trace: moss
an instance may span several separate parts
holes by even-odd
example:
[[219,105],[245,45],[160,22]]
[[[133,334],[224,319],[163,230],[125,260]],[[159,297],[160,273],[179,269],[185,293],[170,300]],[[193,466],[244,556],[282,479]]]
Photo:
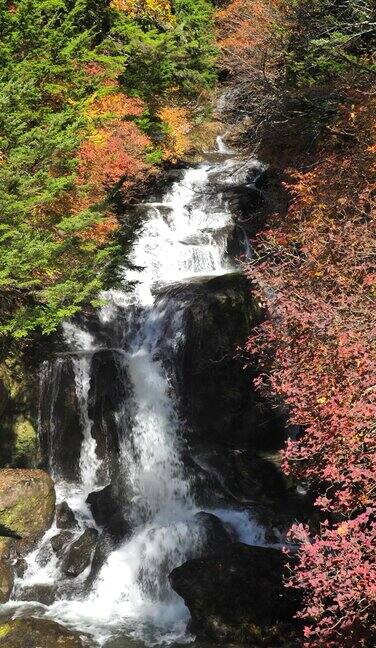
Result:
[[55,505],[55,494],[52,480],[47,474],[40,470],[18,469],[5,469],[0,472],[0,524],[17,533],[23,538],[17,542],[18,548],[26,549],[32,546],[43,534],[52,523]]
[[11,400],[18,400],[27,389],[26,381],[23,368],[20,363],[14,359],[8,358],[0,364],[0,378],[6,389]]
[[25,531],[24,516],[26,510],[29,509],[29,500],[20,500],[10,508],[0,509],[0,521],[6,528],[16,532],[22,536]]
[[14,441],[13,463],[18,466],[22,464],[28,466],[35,465],[37,460],[38,444],[38,437],[35,429],[31,422],[22,415],[20,415],[15,420],[13,425]]
[[0,537],[0,562],[3,558],[7,558],[11,549],[12,545],[14,544],[14,540],[10,538],[2,537]]
[[40,450],[38,436],[37,432],[32,422],[24,414],[15,414],[13,415],[3,416],[0,425],[0,465],[18,468],[32,468],[37,467],[40,459]]
[[10,632],[12,628],[12,626],[10,623],[6,623],[1,625],[0,626],[0,639],[2,639],[7,636]]
[[37,466],[39,459],[39,445],[37,433],[32,422],[35,412],[35,375],[26,369],[21,358],[9,357],[0,362],[0,466],[27,467],[31,468]]
[[30,530],[30,519],[29,512],[32,510],[37,511],[39,502],[42,496],[43,495],[37,496],[27,496],[25,499],[21,498],[9,508],[0,509],[0,521],[6,528],[16,532],[22,536],[28,534]]

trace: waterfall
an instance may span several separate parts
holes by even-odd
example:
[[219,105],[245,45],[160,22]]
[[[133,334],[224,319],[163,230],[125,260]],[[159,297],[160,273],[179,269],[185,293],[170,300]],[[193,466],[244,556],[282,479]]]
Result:
[[[28,569],[23,580],[17,579],[15,595],[27,584],[57,582],[61,583],[56,602],[49,607],[39,606],[36,612],[88,633],[102,646],[109,637],[125,634],[140,639],[148,645],[190,640],[185,630],[189,614],[182,601],[169,586],[168,575],[172,568],[199,554],[206,540],[206,531],[201,521],[194,515],[200,511],[194,495],[194,475],[186,469],[183,459],[183,427],[176,388],[167,368],[165,350],[177,348],[184,339],[182,308],[172,312],[168,298],[161,297],[165,288],[180,282],[187,285],[204,277],[221,275],[233,271],[234,264],[227,251],[229,237],[234,227],[225,194],[212,183],[220,177],[224,187],[236,177],[236,159],[219,137],[217,151],[212,155],[213,161],[185,170],[160,202],[143,203],[146,215],[142,229],[134,245],[129,264],[123,270],[124,289],[111,290],[101,295],[105,303],[99,314],[99,326],[112,332],[111,337],[99,336],[88,324],[67,322],[62,329],[68,354],[57,359],[49,373],[44,367],[42,376],[45,383],[54,382],[48,390],[50,410],[47,421],[51,469],[56,482],[58,501],[66,500],[76,514],[78,526],[74,533],[77,538],[87,526],[96,526],[86,503],[87,495],[115,480],[120,496],[119,506],[126,510],[133,531],[108,556],[88,592],[85,584],[90,568],[77,579],[78,586],[67,585],[56,557],[49,554],[41,567],[41,551],[57,531],[56,525],[46,535],[39,548],[28,556]],[[103,466],[94,432],[95,421],[91,413],[93,358],[99,350],[115,354],[122,371],[119,380],[127,383],[124,389],[128,400],[117,403],[113,416],[118,445],[118,472],[112,475],[113,467]],[[82,439],[78,461],[78,473],[73,483],[59,475],[59,424],[54,413],[62,370],[62,363],[69,360],[73,369],[75,393]],[[262,532],[246,511],[217,509],[212,511],[244,542],[262,543]],[[11,603],[20,612],[30,604],[17,600]],[[167,341],[165,332],[167,316],[171,333]],[[126,290],[130,284],[135,284],[132,291]]]
[[80,479],[84,492],[87,495],[97,487],[98,475],[100,464],[96,454],[96,443],[91,433],[92,425],[89,415],[89,408],[88,401],[90,385],[91,353],[95,348],[95,341],[92,335],[88,332],[78,328],[69,322],[63,324],[64,337],[72,351],[75,347],[80,354],[73,359],[73,364],[76,392],[79,404],[80,417],[83,430],[83,439],[79,461],[80,475]]

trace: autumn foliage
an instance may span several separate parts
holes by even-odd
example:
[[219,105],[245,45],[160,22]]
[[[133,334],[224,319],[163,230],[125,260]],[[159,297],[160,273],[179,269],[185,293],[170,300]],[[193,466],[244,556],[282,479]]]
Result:
[[194,100],[196,112],[202,110],[204,98],[216,80],[214,34],[212,26],[213,5],[207,0],[123,0],[15,0],[0,5],[2,35],[0,53],[0,197],[1,209],[0,240],[0,355],[34,335],[53,332],[64,318],[70,317],[95,298],[103,288],[116,281],[116,268],[126,252],[122,249],[119,223],[127,209],[127,203],[135,199],[162,169],[165,161],[177,160],[187,149],[188,124],[192,111],[185,108]]
[[355,648],[375,645],[376,575],[376,346],[376,233],[375,210],[376,176],[376,108],[372,84],[374,80],[372,3],[365,0],[347,0],[343,3],[323,1],[235,0],[217,13],[223,66],[228,76],[227,109],[243,142],[253,153],[255,145],[283,184],[286,198],[253,241],[254,259],[245,268],[267,317],[251,336],[246,347],[259,367],[258,389],[287,409],[291,433],[284,452],[284,471],[307,488],[313,496],[319,517],[306,526],[296,525],[290,530],[290,539],[297,547],[287,584],[302,590],[304,603],[298,617],[304,620],[304,645],[313,648]]
[[186,109],[172,106],[161,108],[158,114],[164,125],[166,130],[166,135],[163,150],[165,160],[176,161],[184,155],[189,147],[190,142],[188,135],[191,129],[188,111]]
[[145,161],[145,154],[148,147],[152,144],[150,138],[142,132],[136,124],[128,119],[132,117],[141,116],[145,107],[139,99],[132,99],[120,93],[108,95],[92,103],[87,113],[93,121],[93,131],[82,143],[78,152],[78,165],[77,184],[90,190],[90,201],[104,199],[107,191],[120,183],[122,193],[130,192],[136,181],[141,182],[147,173],[148,167]]
[[376,459],[375,417],[376,413],[376,354],[375,343],[376,321],[376,227],[374,209],[375,182],[374,147],[374,105],[370,100],[367,105],[360,103],[345,112],[332,131],[313,168],[305,172],[290,171],[287,187],[292,199],[287,215],[276,214],[255,244],[258,260],[246,270],[267,310],[268,318],[248,341],[248,351],[258,357],[261,374],[258,387],[282,400],[288,405],[290,422],[300,430],[297,438],[289,439],[285,452],[284,469],[298,480],[309,484],[316,497],[316,504],[337,526],[324,525],[322,534],[310,537],[307,529],[303,537],[299,528],[292,529],[291,535],[301,542],[300,563],[290,582],[305,589],[307,603],[301,615],[308,621],[305,632],[309,645],[324,646],[365,646],[376,596],[375,581],[376,540],[374,518]]

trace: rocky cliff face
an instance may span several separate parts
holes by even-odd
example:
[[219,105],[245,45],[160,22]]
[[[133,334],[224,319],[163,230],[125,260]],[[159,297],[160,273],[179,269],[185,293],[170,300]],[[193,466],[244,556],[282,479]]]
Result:
[[37,429],[37,385],[34,371],[26,369],[25,365],[21,359],[7,358],[0,363],[0,466],[27,467],[36,467],[40,461],[40,456]]
[[240,443],[254,447],[278,444],[278,436],[281,432],[281,422],[270,407],[254,392],[252,384],[253,373],[251,367],[246,367],[242,349],[250,329],[259,322],[262,316],[259,305],[252,296],[248,282],[241,273],[233,273],[199,282],[186,290],[182,289],[179,298],[188,302],[189,306],[185,311],[184,324],[185,340],[180,349],[176,363],[183,410],[191,430],[192,443],[203,438],[209,444],[232,446]]

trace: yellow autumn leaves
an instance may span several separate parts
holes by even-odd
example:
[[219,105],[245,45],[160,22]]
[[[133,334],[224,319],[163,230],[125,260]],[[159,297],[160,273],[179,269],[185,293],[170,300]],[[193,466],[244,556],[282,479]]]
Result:
[[174,18],[172,12],[170,0],[111,0],[111,7],[119,11],[125,12],[131,16],[135,16],[143,13],[149,16],[155,20],[163,23],[169,25],[174,22]]
[[182,157],[190,147],[189,132],[191,128],[188,114],[186,110],[182,108],[170,106],[166,106],[158,112],[158,116],[167,128],[167,134],[164,146],[164,159],[166,160],[175,161]]

